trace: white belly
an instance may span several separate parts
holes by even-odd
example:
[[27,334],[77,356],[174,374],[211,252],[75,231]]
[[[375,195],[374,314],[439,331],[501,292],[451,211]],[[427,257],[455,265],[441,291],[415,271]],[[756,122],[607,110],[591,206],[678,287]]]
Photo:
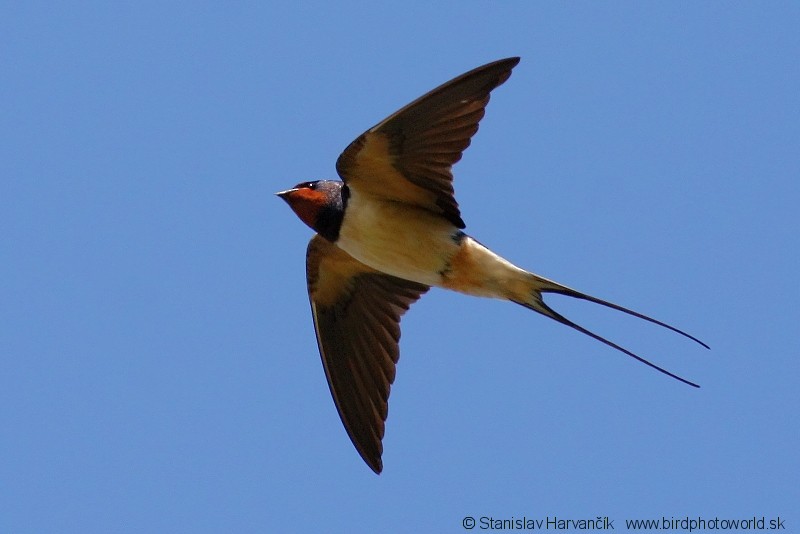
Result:
[[459,230],[447,220],[426,210],[402,203],[364,197],[351,190],[337,245],[356,259],[382,272],[428,285],[440,285],[443,272],[458,249],[458,243],[452,238]]

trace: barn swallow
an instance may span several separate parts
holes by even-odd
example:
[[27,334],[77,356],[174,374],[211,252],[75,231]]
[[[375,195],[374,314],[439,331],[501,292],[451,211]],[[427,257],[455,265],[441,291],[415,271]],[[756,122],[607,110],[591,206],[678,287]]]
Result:
[[342,181],[324,180],[304,182],[277,194],[315,234],[307,247],[306,266],[307,283],[318,346],[331,394],[348,435],[366,464],[376,473],[382,472],[382,442],[388,410],[388,399],[399,355],[400,318],[432,285],[474,296],[507,299],[573,328],[669,376],[694,387],[699,386],[574,323],[549,307],[542,298],[545,293],[561,294],[606,306],[677,332],[707,348],[702,341],[670,325],[621,306],[588,295],[519,268],[467,235],[454,194],[452,169],[476,133],[492,91],[507,80],[520,58],[514,57],[486,64],[451,80],[400,109],[355,139],[338,158],[335,168]]

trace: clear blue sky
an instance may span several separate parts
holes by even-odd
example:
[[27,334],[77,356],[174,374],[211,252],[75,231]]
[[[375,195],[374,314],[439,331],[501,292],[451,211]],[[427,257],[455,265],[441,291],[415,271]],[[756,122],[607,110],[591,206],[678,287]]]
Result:
[[[614,518],[619,531],[625,518],[782,516],[790,529],[800,529],[798,428],[800,216],[800,7],[799,3],[504,3],[468,2],[359,4],[5,2],[0,11],[0,532],[462,532],[462,517]],[[402,355],[390,404],[382,476],[364,466],[341,426],[328,392],[313,333],[304,277],[304,252],[311,234],[273,193],[303,180],[335,177],[334,159],[355,136],[413,98],[472,67],[514,54],[523,58],[510,80],[495,92],[479,133],[455,170],[457,195],[470,233],[515,263],[558,281],[670,322],[711,344],[711,352],[660,328],[588,303],[551,299],[563,313],[703,386],[696,391],[522,307],[432,289],[403,319]]]

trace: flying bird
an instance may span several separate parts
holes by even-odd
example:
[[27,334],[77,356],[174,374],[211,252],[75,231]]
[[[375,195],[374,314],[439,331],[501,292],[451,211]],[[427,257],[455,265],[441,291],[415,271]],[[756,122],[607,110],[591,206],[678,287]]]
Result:
[[347,433],[364,461],[376,473],[382,472],[382,442],[388,410],[388,400],[399,356],[400,318],[432,285],[476,296],[508,300],[535,311],[583,333],[675,379],[695,387],[699,386],[666,370],[565,318],[543,302],[543,294],[556,293],[592,302],[635,316],[678,333],[708,348],[702,341],[668,324],[610,302],[580,292],[515,266],[462,231],[465,227],[454,195],[452,169],[477,131],[492,90],[505,82],[520,59],[513,57],[486,64],[453,79],[403,107],[355,139],[338,158],[335,169],[343,181],[325,180],[303,182],[277,194],[315,234],[308,244],[306,262],[307,283],[318,346],[331,394]]

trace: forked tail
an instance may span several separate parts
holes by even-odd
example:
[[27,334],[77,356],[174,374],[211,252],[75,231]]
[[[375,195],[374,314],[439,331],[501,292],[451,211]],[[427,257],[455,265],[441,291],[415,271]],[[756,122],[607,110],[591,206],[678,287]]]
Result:
[[510,299],[514,302],[540,313],[591,337],[679,381],[694,387],[700,387],[699,385],[683,378],[659,366],[613,342],[594,333],[562,316],[547,305],[543,299],[543,293],[553,293],[565,295],[599,304],[625,313],[658,325],[682,335],[710,350],[709,346],[695,337],[681,330],[663,322],[610,302],[593,297],[534,274],[528,273],[531,286],[528,301],[522,301],[516,298]]

